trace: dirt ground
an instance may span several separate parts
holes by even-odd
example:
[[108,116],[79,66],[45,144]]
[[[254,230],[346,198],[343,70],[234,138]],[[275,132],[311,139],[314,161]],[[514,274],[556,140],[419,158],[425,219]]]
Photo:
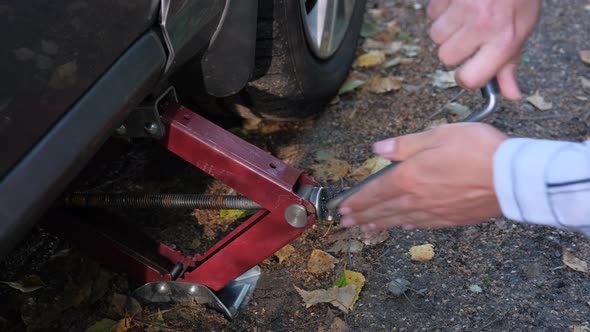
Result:
[[[43,281],[43,288],[24,293],[0,284],[0,330],[82,331],[105,318],[124,325],[121,330],[177,331],[579,331],[590,331],[590,279],[587,273],[575,271],[563,264],[563,248],[569,249],[578,258],[590,262],[590,241],[582,235],[543,227],[519,224],[500,218],[476,226],[441,230],[390,230],[387,241],[373,246],[364,246],[359,253],[333,253],[337,261],[334,269],[319,275],[310,274],[305,266],[313,249],[329,250],[334,235],[345,232],[333,223],[319,223],[293,242],[294,253],[281,263],[273,256],[261,264],[263,273],[253,297],[233,321],[227,321],[217,312],[194,304],[141,306],[127,296],[138,285],[123,275],[104,268],[67,242],[51,235],[39,227],[1,263],[0,280],[13,281],[34,273]],[[392,39],[422,48],[399,65],[388,67],[355,68],[350,77],[368,80],[377,75],[403,77],[402,89],[381,94],[372,93],[364,86],[340,96],[317,118],[294,124],[261,122],[254,131],[239,127],[233,129],[249,140],[294,166],[314,175],[329,158],[341,159],[355,169],[372,156],[371,143],[377,140],[413,131],[450,100],[461,90],[457,87],[441,90],[432,87],[432,75],[437,69],[445,70],[436,57],[436,48],[427,37],[428,25],[423,2],[372,0],[367,4],[378,28],[396,20],[399,29]],[[525,101],[503,102],[499,111],[485,121],[511,135],[580,141],[590,137],[590,90],[582,85],[580,77],[590,78],[590,67],[580,60],[579,51],[590,49],[590,13],[587,0],[558,1],[546,0],[540,24],[523,53],[519,79],[524,95],[529,96],[538,91],[553,107],[542,112]],[[180,193],[208,190],[227,194],[227,188],[208,179],[181,160],[153,144],[129,145],[126,155],[103,167],[99,177],[88,179],[77,189]],[[129,211],[108,211],[129,219],[159,240],[187,252],[200,252],[233,226],[216,212],[168,211]],[[348,314],[325,302],[306,309],[294,286],[307,290],[329,288],[345,268],[362,273],[367,278],[358,301]],[[423,262],[412,262],[408,256],[409,247],[426,243],[434,245],[434,259]],[[401,296],[388,291],[387,283],[398,278],[410,281],[409,289]],[[479,93],[471,91],[461,96],[455,101],[474,108],[482,102]],[[354,181],[350,174],[331,184],[350,185]],[[360,40],[357,55],[365,53]],[[339,317],[345,326],[332,325]],[[376,34],[372,39],[392,38]],[[39,280],[28,280],[38,286]]]

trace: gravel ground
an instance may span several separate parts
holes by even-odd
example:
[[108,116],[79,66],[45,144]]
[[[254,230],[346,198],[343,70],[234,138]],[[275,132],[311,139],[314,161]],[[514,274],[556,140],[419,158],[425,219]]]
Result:
[[[128,302],[122,311],[116,300],[138,286],[123,275],[110,272],[65,242],[37,228],[2,264],[0,280],[17,280],[29,274],[39,275],[46,286],[29,294],[0,285],[0,329],[11,331],[29,330],[66,331],[82,330],[101,319],[121,320],[125,313],[135,312],[130,322],[134,330],[169,331],[202,330],[211,331],[481,331],[587,331],[590,327],[590,281],[587,274],[567,268],[562,261],[563,248],[567,248],[578,258],[590,262],[590,242],[581,235],[543,227],[519,224],[499,218],[472,227],[427,231],[390,230],[387,241],[350,254],[338,253],[335,269],[315,276],[307,271],[306,263],[313,249],[327,250],[334,244],[330,237],[343,231],[331,223],[318,224],[292,243],[295,252],[281,263],[272,257],[261,264],[263,275],[253,298],[233,322],[226,321],[217,313],[195,305],[169,306],[147,306],[134,311]],[[325,163],[326,155],[345,161],[354,169],[371,157],[370,146],[376,140],[413,131],[459,92],[459,87],[440,91],[432,87],[432,74],[438,69],[445,70],[436,57],[436,48],[427,37],[428,23],[423,7],[417,8],[414,1],[371,0],[367,7],[378,10],[378,25],[396,19],[400,32],[394,36],[404,43],[420,46],[421,50],[411,61],[385,69],[381,66],[354,69],[351,77],[370,79],[377,75],[403,77],[402,89],[383,94],[374,94],[363,87],[339,97],[317,118],[294,124],[262,122],[257,131],[247,131],[247,139],[299,168],[316,175]],[[511,135],[568,140],[583,140],[590,137],[590,90],[582,86],[579,77],[590,78],[590,67],[580,60],[579,51],[590,48],[590,11],[584,9],[588,3],[584,0],[563,1],[546,0],[543,16],[523,55],[519,78],[524,95],[532,95],[537,91],[554,106],[543,112],[524,102],[502,102],[500,110],[486,121]],[[138,144],[121,158],[101,168],[101,175],[85,181],[79,189],[102,188],[148,192],[183,192],[207,189],[216,192],[228,192],[228,188],[207,179],[177,158],[151,144]],[[223,233],[231,229],[230,221],[211,213],[132,211],[109,211],[129,219],[160,240],[189,252],[199,252]],[[306,308],[293,286],[308,290],[330,287],[344,268],[361,272],[367,279],[354,310],[346,314],[327,303]],[[424,262],[413,262],[407,257],[410,246],[431,243],[435,250],[434,259]],[[390,293],[385,285],[397,278],[409,280],[411,288],[399,297]],[[476,92],[466,92],[456,102],[476,108],[482,100]],[[333,184],[351,184],[354,177],[346,176]],[[472,285],[480,286],[481,293],[469,290]],[[341,320],[345,327],[332,324]],[[359,45],[358,55],[365,53]]]

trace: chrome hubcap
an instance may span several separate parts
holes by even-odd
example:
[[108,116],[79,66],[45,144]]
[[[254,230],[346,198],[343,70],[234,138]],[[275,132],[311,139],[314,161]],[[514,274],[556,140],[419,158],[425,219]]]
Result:
[[322,59],[328,58],[334,54],[339,47],[343,40],[351,20],[356,0],[301,0],[301,10],[303,17],[304,26],[308,44],[314,55]]

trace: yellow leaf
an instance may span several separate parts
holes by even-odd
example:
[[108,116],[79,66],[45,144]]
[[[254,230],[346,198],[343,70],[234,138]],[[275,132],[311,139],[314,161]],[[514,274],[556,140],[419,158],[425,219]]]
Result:
[[427,261],[431,260],[434,256],[434,246],[431,244],[423,244],[425,245],[420,245],[411,247],[409,251],[410,259],[413,261]]
[[363,68],[376,66],[384,63],[385,59],[385,53],[382,51],[377,51],[373,50],[375,51],[370,51],[358,57],[356,61],[356,65],[357,67],[361,67]]
[[385,77],[375,76],[371,81],[368,90],[374,93],[381,94],[392,91],[401,89],[402,85],[402,81],[398,78],[390,77]]
[[327,253],[323,251],[318,249],[314,249],[308,261],[307,265],[307,269],[310,273],[317,274],[328,272],[333,270],[335,266],[336,258]]
[[295,248],[292,245],[288,244],[273,254],[278,258],[279,264],[283,261],[289,257],[295,252]]
[[356,302],[359,298],[362,288],[366,280],[363,274],[350,270],[345,270],[336,281],[335,284],[336,286],[341,287],[352,284],[355,285],[356,293],[354,298],[349,307],[351,311]]
[[373,174],[387,166],[392,163],[391,161],[377,156],[367,160],[359,167],[353,171],[350,176],[353,181],[358,182],[366,178],[370,175]]

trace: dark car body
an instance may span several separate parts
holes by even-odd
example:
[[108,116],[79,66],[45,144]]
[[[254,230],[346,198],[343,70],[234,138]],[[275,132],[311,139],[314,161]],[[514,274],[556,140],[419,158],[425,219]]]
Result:
[[[58,196],[132,110],[144,100],[165,90],[181,71],[184,86],[202,89],[215,96],[224,96],[240,91],[253,71],[257,5],[256,0],[171,0],[35,1],[13,1],[0,5],[0,29],[3,33],[3,50],[0,54],[0,211],[0,256],[10,250],[34,224],[38,218]],[[168,8],[166,16],[162,8]]]

